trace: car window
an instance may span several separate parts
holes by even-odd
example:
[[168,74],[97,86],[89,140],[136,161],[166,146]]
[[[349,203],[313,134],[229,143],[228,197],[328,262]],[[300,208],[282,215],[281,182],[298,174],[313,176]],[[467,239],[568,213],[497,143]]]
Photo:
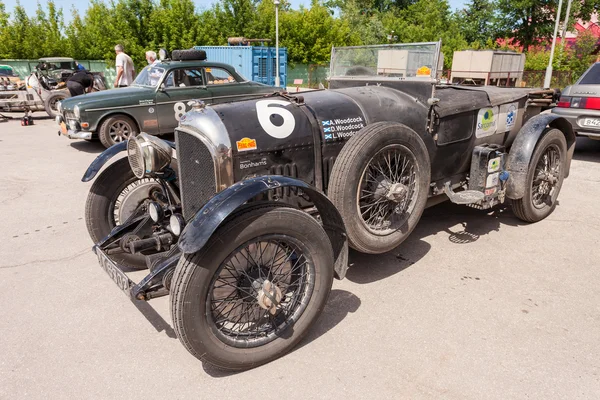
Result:
[[594,64],[585,74],[581,79],[579,83],[580,84],[600,84],[600,63],[596,64]]
[[213,67],[207,67],[205,69],[207,82],[209,85],[213,85],[231,83],[236,83],[235,78],[226,70],[221,68]]
[[148,86],[155,87],[158,83],[162,77],[165,71],[164,68],[148,66],[142,70],[134,80],[133,85]]
[[165,81],[165,88],[185,87],[204,86],[202,71],[200,68],[182,68],[180,69],[172,70],[167,77]]

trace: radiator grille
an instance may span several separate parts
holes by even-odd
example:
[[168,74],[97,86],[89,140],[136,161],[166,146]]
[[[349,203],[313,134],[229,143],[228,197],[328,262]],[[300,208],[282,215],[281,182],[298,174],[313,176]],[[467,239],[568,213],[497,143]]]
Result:
[[208,149],[201,140],[187,133],[177,130],[175,135],[176,139],[177,153],[179,168],[179,178],[183,215],[186,220],[192,218],[196,213],[211,198],[216,194],[216,185],[213,159],[211,154]]

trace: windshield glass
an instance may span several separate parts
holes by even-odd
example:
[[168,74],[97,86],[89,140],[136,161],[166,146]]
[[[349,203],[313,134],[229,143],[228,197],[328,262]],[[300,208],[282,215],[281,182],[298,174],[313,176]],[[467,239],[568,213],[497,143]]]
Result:
[[592,66],[584,75],[578,83],[579,84],[600,84],[600,63],[597,63]]
[[332,52],[331,77],[356,77],[372,79],[387,78],[436,78],[439,49],[439,42],[429,43],[397,44],[389,45],[361,46],[334,48]]
[[141,86],[145,86],[156,87],[161,79],[165,72],[165,68],[151,66],[147,66],[140,72],[134,81],[132,85]]
[[15,76],[15,75],[12,69],[7,67],[0,67],[0,76]]

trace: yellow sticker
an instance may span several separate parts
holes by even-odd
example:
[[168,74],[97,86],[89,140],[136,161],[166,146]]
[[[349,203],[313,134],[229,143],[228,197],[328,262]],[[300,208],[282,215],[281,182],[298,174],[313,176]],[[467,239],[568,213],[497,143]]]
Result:
[[429,67],[425,66],[424,66],[420,68],[419,68],[416,73],[417,76],[430,76],[431,74],[431,70]]
[[246,138],[242,138],[241,140],[236,142],[238,152],[239,151],[243,151],[256,150],[257,148],[257,144],[255,139]]
[[211,70],[213,69],[209,68],[204,69],[206,70],[206,72],[210,73],[213,71]]

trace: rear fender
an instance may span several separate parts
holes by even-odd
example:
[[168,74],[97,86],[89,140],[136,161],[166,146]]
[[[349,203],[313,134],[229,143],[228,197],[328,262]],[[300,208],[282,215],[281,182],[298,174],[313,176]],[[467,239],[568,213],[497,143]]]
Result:
[[509,199],[519,199],[523,197],[525,193],[527,174],[532,156],[536,146],[546,132],[548,127],[559,129],[565,136],[567,144],[567,154],[565,178],[569,176],[570,166],[574,151],[576,138],[571,125],[567,120],[555,114],[541,114],[532,118],[522,127],[510,149],[506,168],[509,173],[506,194]]
[[335,262],[334,267],[336,279],[344,279],[348,265],[348,243],[342,218],[338,211],[328,198],[313,187],[300,180],[282,176],[273,175],[258,177],[239,182],[222,191],[207,202],[202,209],[198,211],[194,217],[181,234],[178,244],[183,253],[188,254],[200,251],[224,220],[238,208],[251,199],[270,190],[287,187],[296,187],[306,193],[319,212],[323,227],[329,238],[333,249]]
[[[121,152],[126,150],[128,141],[115,144],[100,154],[90,165],[82,178],[82,182],[87,182],[93,179],[97,174],[102,167],[113,157]],[[175,142],[167,141],[163,141],[174,149],[176,148]]]

